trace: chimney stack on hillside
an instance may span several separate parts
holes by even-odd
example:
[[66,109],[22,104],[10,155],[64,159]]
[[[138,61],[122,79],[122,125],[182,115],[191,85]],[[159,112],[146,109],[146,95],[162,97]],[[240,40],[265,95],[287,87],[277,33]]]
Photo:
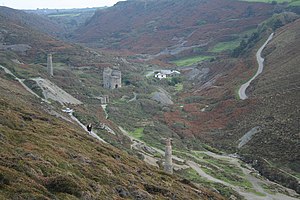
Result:
[[172,146],[171,142],[172,140],[171,138],[167,138],[166,141],[165,157],[164,171],[167,173],[172,174],[173,174],[172,156]]
[[53,69],[52,58],[52,54],[48,54],[47,59],[47,71],[49,75],[49,76],[53,77]]

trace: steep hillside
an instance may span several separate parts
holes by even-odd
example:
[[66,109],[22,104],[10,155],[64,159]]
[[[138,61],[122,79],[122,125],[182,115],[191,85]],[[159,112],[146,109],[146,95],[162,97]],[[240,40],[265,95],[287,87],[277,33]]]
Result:
[[96,10],[100,9],[104,9],[107,7],[102,7],[98,8],[94,8],[64,9],[44,9],[30,10],[26,10],[25,12],[39,15],[49,19],[53,22],[58,24],[62,27],[64,27],[64,33],[60,33],[61,38],[68,38],[71,33],[80,26],[82,26],[86,21],[86,20],[91,18],[94,14]]
[[[221,149],[225,149],[233,153],[237,152],[261,171],[267,177],[299,191],[299,138],[299,65],[299,45],[300,39],[299,20],[298,20],[276,30],[274,37],[263,52],[265,59],[265,69],[251,85],[247,92],[249,99],[241,101],[236,98],[237,91],[241,84],[252,76],[257,69],[256,52],[268,37],[267,33],[263,34],[259,40],[238,59],[228,59],[211,63],[203,63],[197,68],[209,68],[211,72],[208,78],[193,79],[194,85],[180,94],[179,102],[184,105],[183,107],[175,106],[172,112],[165,112],[161,120],[165,121],[171,129],[184,138],[197,138]],[[238,148],[241,139],[246,133],[250,133],[255,132],[253,138],[243,146]],[[185,125],[179,129],[173,127],[176,122]],[[191,148],[198,148],[197,144],[191,142]]]
[[12,9],[7,7],[0,6],[0,16],[7,20],[12,21],[22,26],[25,26],[33,29],[38,30],[44,33],[55,36],[61,35],[64,31],[63,26],[61,26],[45,17],[39,15],[33,14],[29,14],[23,11],[19,10]]
[[[158,169],[150,166],[140,160],[131,150],[123,151],[119,150],[111,145],[101,142],[90,136],[66,114],[62,113],[62,106],[54,101],[49,104],[26,91],[23,86],[1,68],[0,73],[0,141],[1,145],[0,158],[0,199],[168,199],[172,198],[183,199],[223,199],[223,197],[202,186],[196,186],[190,182],[175,175],[169,175]],[[1,37],[0,53],[1,57],[0,64],[8,68],[21,79],[24,84],[42,96],[41,89],[29,78],[36,77],[41,77],[49,79],[81,100],[89,105],[78,106],[78,110],[87,110],[91,113],[99,112],[100,104],[98,100],[91,100],[90,96],[99,95],[104,91],[99,85],[100,69],[107,66],[119,65],[121,69],[127,67],[126,60],[116,59],[111,55],[107,55],[75,45],[62,42],[13,20],[8,19],[0,15]],[[53,51],[54,77],[49,77],[45,68],[46,54]],[[80,119],[95,120],[93,115],[87,115],[83,112],[74,112]],[[114,136],[104,138],[112,144],[120,142],[118,137]],[[107,135],[106,131],[100,130],[101,134]],[[93,106],[98,106],[97,110]],[[95,119],[99,123],[99,119]]]
[[[102,67],[100,66],[114,65],[107,62],[112,61],[113,56],[107,54],[105,55],[101,52],[97,52],[93,50],[85,48],[75,44],[71,44],[57,39],[47,34],[41,32],[42,29],[47,31],[47,27],[43,29],[43,25],[48,26],[46,22],[39,20],[44,18],[42,18],[33,14],[27,14],[21,11],[3,7],[0,8],[6,12],[0,12],[0,52],[9,52],[19,55],[25,61],[29,63],[36,63],[45,64],[48,52],[54,54],[56,62],[64,63],[72,67],[85,66],[95,66]],[[36,21],[40,22],[35,25],[40,26],[38,30],[33,26],[28,23],[35,23]],[[47,19],[48,23],[54,23],[52,22]],[[28,19],[31,22],[27,22],[27,17]],[[32,17],[36,20],[31,20]]]
[[56,108],[42,103],[25,90],[1,69],[0,73],[0,141],[1,145],[0,160],[0,199],[168,199],[176,197],[176,199],[223,199],[218,195],[214,194],[205,189],[200,189],[190,185],[182,183],[180,177],[168,175],[123,152],[118,150],[107,144],[102,143],[87,135],[87,133],[74,123],[49,115],[49,111]]
[[[267,47],[263,54],[265,57],[265,69],[263,74],[254,82],[249,90],[250,97],[254,100],[253,109],[250,113],[247,113],[239,123],[239,128],[237,132],[249,130],[258,125],[262,130],[240,151],[243,153],[255,158],[258,157],[270,161],[270,167],[275,166],[286,171],[285,176],[290,173],[296,175],[299,181],[300,157],[299,151],[300,145],[299,125],[300,117],[300,97],[299,93],[300,85],[300,70],[299,66],[300,58],[300,20],[298,20],[278,30],[275,34],[274,38]],[[257,164],[266,175],[275,180],[279,181],[283,177],[272,174],[263,165],[269,164],[262,161]],[[300,192],[300,186],[296,184],[294,187]]]
[[181,0],[171,1],[167,0],[161,1],[137,1],[133,0],[118,3],[109,9],[97,11],[93,18],[76,32],[73,40],[93,46],[115,49],[124,49],[138,53],[143,53],[163,55],[175,55],[185,50],[196,50],[200,48],[207,48],[219,42],[224,42],[236,39],[238,33],[250,30],[256,27],[258,23],[269,17],[273,11],[273,5],[261,3],[251,3],[235,1],[213,0],[210,1],[200,0],[185,1]]

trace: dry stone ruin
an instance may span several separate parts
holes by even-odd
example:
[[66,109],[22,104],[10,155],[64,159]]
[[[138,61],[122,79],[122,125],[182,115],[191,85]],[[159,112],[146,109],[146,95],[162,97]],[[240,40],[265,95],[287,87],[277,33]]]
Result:
[[121,71],[120,71],[116,69],[112,69],[108,67],[104,69],[103,76],[103,87],[109,89],[114,89],[122,87],[121,80]]

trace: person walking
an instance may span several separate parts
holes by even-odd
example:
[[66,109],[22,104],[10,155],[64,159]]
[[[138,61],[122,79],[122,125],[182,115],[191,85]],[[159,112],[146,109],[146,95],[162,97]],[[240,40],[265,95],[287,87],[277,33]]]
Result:
[[90,134],[92,130],[92,124],[90,122],[87,126],[87,129]]

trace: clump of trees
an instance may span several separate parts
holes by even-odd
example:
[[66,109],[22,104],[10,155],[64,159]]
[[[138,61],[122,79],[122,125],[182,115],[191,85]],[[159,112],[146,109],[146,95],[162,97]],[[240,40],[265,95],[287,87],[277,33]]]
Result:
[[254,32],[248,39],[248,40],[243,39],[240,43],[240,45],[236,48],[233,50],[232,55],[233,57],[237,57],[241,55],[246,52],[246,50],[254,46],[256,42],[260,39],[259,34],[258,32]]

